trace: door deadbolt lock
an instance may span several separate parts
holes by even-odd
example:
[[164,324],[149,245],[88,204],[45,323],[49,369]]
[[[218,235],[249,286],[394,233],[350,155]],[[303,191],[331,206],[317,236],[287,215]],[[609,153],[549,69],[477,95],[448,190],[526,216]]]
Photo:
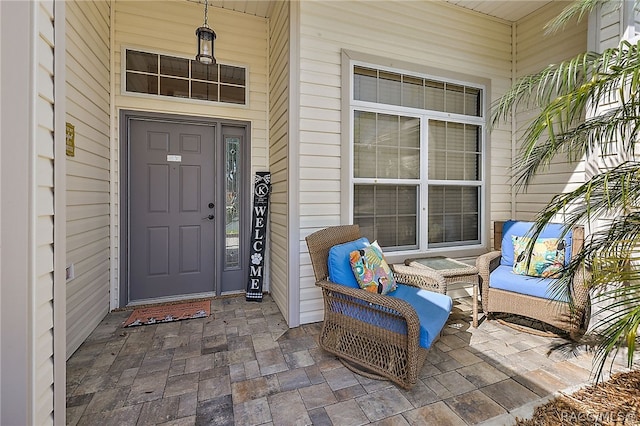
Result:
[[214,215],[212,214],[208,215],[208,216],[203,218],[203,220],[207,220],[212,221],[214,219]]
[[213,209],[215,205],[213,204],[215,203],[211,202],[208,204],[208,208]]

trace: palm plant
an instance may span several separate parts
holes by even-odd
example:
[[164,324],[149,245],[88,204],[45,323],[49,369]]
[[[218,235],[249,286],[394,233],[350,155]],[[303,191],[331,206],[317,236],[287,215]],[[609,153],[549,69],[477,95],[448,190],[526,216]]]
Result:
[[[571,164],[592,156],[615,153],[622,159],[617,166],[602,170],[588,181],[570,192],[557,195],[538,213],[531,246],[544,226],[556,217],[562,217],[567,229],[577,224],[588,224],[597,218],[608,218],[605,226],[593,231],[585,243],[584,250],[565,268],[566,272],[552,291],[569,295],[573,278],[579,268],[585,268],[590,275],[590,286],[597,293],[601,308],[594,314],[595,324],[572,345],[588,345],[595,353],[593,371],[596,381],[600,380],[605,366],[620,350],[627,349],[627,365],[633,367],[637,329],[640,324],[640,267],[638,250],[640,243],[640,163],[635,156],[640,127],[640,45],[623,42],[619,46],[600,53],[587,52],[557,65],[550,65],[541,71],[520,79],[493,106],[493,125],[507,120],[514,109],[536,107],[540,111],[525,130],[514,170],[514,183],[518,190],[526,189],[536,176],[549,168],[554,160],[563,158]],[[623,0],[578,0],[547,26],[552,30],[559,28],[571,18],[584,15],[599,4]]]

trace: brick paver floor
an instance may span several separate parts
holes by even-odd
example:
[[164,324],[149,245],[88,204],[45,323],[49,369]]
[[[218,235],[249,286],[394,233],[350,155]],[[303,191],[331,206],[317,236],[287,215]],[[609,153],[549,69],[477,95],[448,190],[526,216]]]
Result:
[[111,312],[67,362],[67,424],[72,425],[348,425],[419,425],[514,424],[516,417],[530,417],[535,406],[545,402],[560,390],[569,392],[589,383],[591,354],[572,357],[548,350],[559,338],[543,337],[517,331],[493,321],[483,321],[478,328],[471,328],[471,299],[456,299],[453,312],[441,338],[430,351],[415,388],[406,391],[387,381],[376,381],[351,373],[339,360],[317,347],[320,322],[289,329],[272,298],[267,294],[261,303],[247,302],[241,297],[212,299],[212,315],[206,318],[128,328],[121,328],[130,311]]

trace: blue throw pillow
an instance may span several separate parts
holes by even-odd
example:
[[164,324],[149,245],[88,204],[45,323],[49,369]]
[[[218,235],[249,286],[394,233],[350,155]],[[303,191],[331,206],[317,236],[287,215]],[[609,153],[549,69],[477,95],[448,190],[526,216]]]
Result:
[[333,246],[329,251],[328,260],[328,268],[329,280],[335,283],[354,288],[360,288],[352,270],[350,262],[350,254],[352,251],[361,249],[369,245],[369,241],[365,236],[357,240]]

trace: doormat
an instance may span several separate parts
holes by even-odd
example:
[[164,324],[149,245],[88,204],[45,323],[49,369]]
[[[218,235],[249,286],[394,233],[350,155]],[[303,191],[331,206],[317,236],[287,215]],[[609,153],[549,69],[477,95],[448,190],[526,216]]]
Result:
[[123,327],[128,327],[142,325],[146,325],[176,321],[187,319],[204,318],[210,316],[210,300],[173,304],[168,304],[135,309],[124,324]]

